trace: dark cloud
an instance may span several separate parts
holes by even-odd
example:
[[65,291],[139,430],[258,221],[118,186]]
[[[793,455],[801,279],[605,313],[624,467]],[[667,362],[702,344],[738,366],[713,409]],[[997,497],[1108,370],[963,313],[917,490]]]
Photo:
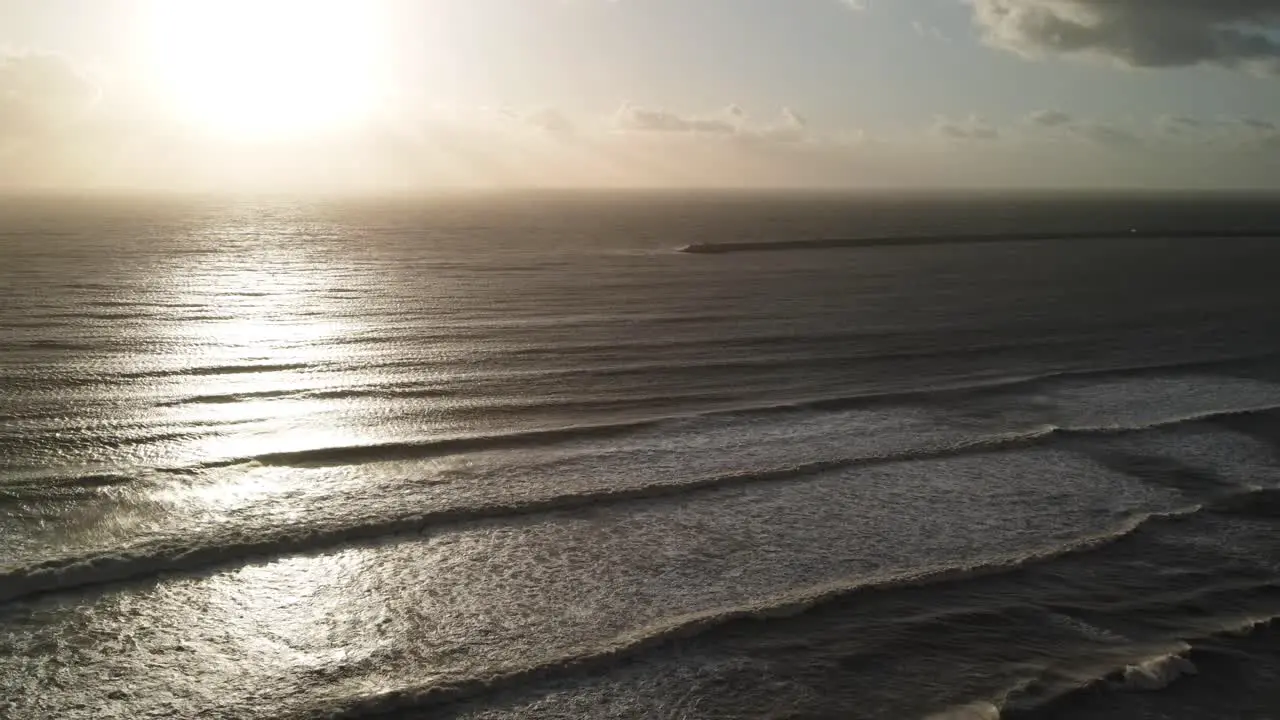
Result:
[[1000,135],[998,129],[976,116],[971,116],[967,119],[955,120],[944,117],[938,118],[933,127],[934,134],[942,137],[957,140],[997,140]]
[[990,45],[1026,54],[1088,54],[1110,58],[1134,67],[1171,67],[1207,64],[1245,68],[1280,75],[1280,0],[973,0],[975,18]]
[[1240,124],[1244,125],[1245,127],[1255,131],[1268,132],[1275,132],[1280,130],[1280,125],[1272,121],[1253,118],[1245,118],[1240,120]]
[[1243,147],[1262,149],[1269,152],[1280,148],[1280,123],[1258,118],[1242,118],[1235,122],[1235,136]]

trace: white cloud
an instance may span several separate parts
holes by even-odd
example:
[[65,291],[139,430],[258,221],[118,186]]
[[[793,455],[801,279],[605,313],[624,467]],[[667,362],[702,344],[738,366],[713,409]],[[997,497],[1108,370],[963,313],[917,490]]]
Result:
[[756,123],[738,104],[732,104],[721,111],[708,115],[688,115],[660,109],[654,109],[625,104],[615,113],[613,126],[617,131],[635,133],[683,134],[750,142],[794,143],[811,140],[807,118],[790,107],[781,107],[778,120]]
[[1062,109],[1040,110],[1001,127],[977,115],[942,116],[932,125],[870,138],[854,127],[830,127],[790,107],[755,116],[736,103],[703,114],[626,104],[614,113],[567,112],[557,107],[501,108],[397,106],[361,125],[321,136],[250,140],[214,136],[157,111],[158,107],[100,90],[68,61],[47,55],[0,56],[0,187],[138,187],[176,189],[418,190],[439,187],[927,187],[1221,185],[1280,187],[1280,168],[1258,149],[1280,147],[1280,125],[1268,118],[1205,120],[1154,117],[1143,126],[1082,119]]
[[948,41],[947,37],[939,28],[925,23],[919,20],[914,20],[911,24],[912,28],[916,34],[922,37],[942,41]]
[[738,129],[737,125],[724,118],[712,117],[687,116],[661,109],[654,109],[625,104],[618,111],[615,117],[615,124],[618,130],[636,132],[682,133],[691,133],[721,135],[730,135],[736,133]]
[[65,59],[55,55],[21,54],[17,55],[0,55],[0,139],[16,141],[64,127],[78,120],[96,102],[98,94],[96,87]]
[[554,108],[545,107],[521,114],[516,115],[526,123],[557,137],[568,137],[574,135],[576,131],[576,126],[569,118],[560,111]]

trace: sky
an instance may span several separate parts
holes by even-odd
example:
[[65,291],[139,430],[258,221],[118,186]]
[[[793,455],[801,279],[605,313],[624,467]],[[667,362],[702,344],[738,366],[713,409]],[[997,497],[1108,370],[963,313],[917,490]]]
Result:
[[1280,189],[1280,0],[0,0],[0,187],[11,189],[408,190],[458,187],[990,188]]

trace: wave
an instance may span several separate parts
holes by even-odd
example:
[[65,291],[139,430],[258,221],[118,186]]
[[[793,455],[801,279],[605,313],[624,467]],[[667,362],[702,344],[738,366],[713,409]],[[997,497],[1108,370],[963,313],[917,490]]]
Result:
[[[411,711],[426,711],[488,695],[516,690],[549,677],[607,670],[632,657],[677,641],[687,640],[730,626],[796,616],[829,604],[866,593],[876,593],[908,588],[925,588],[1009,573],[1067,556],[1095,551],[1131,536],[1150,522],[1182,517],[1199,512],[1198,506],[1178,512],[1134,516],[1129,522],[1111,532],[1088,537],[1038,553],[1005,556],[969,565],[937,567],[914,572],[856,581],[826,584],[775,597],[754,605],[706,611],[668,619],[616,638],[613,642],[584,653],[483,677],[446,677],[434,684],[399,689],[350,699],[337,706],[326,707],[315,715],[331,718],[357,718]],[[985,702],[967,706],[969,714],[942,715],[937,718],[997,718]]]
[[44,476],[36,478],[25,478],[16,481],[0,482],[0,503],[5,502],[19,503],[64,498],[74,494],[74,489],[102,488],[126,485],[134,482],[137,478],[129,474],[114,472],[88,473],[65,476]]
[[[183,541],[164,541],[138,546],[122,552],[54,559],[0,573],[0,602],[7,602],[29,596],[144,578],[164,572],[186,572],[216,565],[290,553],[318,551],[346,543],[424,531],[433,528],[492,519],[511,518],[613,504],[681,496],[742,485],[798,479],[853,466],[952,456],[1006,446],[1007,438],[995,445],[977,442],[906,455],[836,459],[767,470],[726,474],[680,483],[656,483],[628,488],[570,493],[516,503],[448,507],[419,515],[390,518],[362,524],[307,528],[302,530],[282,529],[248,538],[192,544],[189,538]],[[313,458],[309,453],[280,453],[277,459]]]
[[[801,615],[828,605],[868,594],[907,589],[943,590],[948,585],[1015,573],[1063,558],[1098,552],[1135,536],[1154,524],[1183,521],[1207,509],[1199,505],[1171,512],[1134,515],[1112,530],[1030,553],[1001,555],[970,564],[931,567],[912,572],[824,584],[773,597],[750,605],[717,609],[664,619],[577,654],[551,659],[538,664],[501,671],[485,677],[441,675],[434,683],[347,699],[315,710],[316,717],[355,718],[405,711],[428,711],[459,702],[476,700],[490,695],[523,692],[539,681],[611,669],[643,653],[668,646],[674,642],[776,619]],[[1116,682],[1118,678],[1133,688],[1152,689],[1157,682],[1172,682],[1190,669],[1162,653],[1125,664],[1117,673],[1102,675],[1102,682]],[[995,720],[1007,704],[1007,697],[997,702],[977,702],[932,717],[938,719]],[[1239,629],[1250,629],[1269,621],[1251,620]]]
[[1280,518],[1280,488],[1271,487],[1267,488],[1256,488],[1249,492],[1231,495],[1222,498],[1214,503],[1213,510],[1220,513],[1253,518],[1272,519]]
[[[798,409],[833,410],[902,399],[950,397],[974,391],[1012,389],[1058,379],[1138,375],[1152,372],[1209,370],[1279,360],[1280,352],[1271,350],[1247,354],[1190,358],[1161,363],[1058,370],[1027,374],[974,378],[916,388],[872,391],[841,396],[804,397],[767,404],[739,400],[728,407],[702,412],[688,412],[678,417]],[[694,362],[675,366],[653,363],[598,367],[587,371],[595,377],[628,377],[659,369],[690,370],[763,369],[790,366],[799,361],[843,366],[852,361],[905,359],[983,352],[1005,346],[996,343],[942,353],[937,351],[906,351],[854,356],[835,354],[816,358],[784,355],[741,360]],[[215,404],[264,399],[296,399],[429,398],[448,394],[440,385],[424,386],[419,382],[370,386],[337,386],[173,397],[156,402],[158,407],[174,407],[186,404]],[[149,379],[327,370],[324,364],[311,363],[260,363],[150,369],[115,374],[59,375],[56,388],[109,385]],[[578,367],[499,375],[470,373],[452,376],[452,382],[498,382],[580,377],[585,369]],[[729,403],[731,398],[693,395],[687,396],[653,396],[614,404],[623,408],[641,403],[658,406],[671,400]],[[566,403],[493,404],[495,410],[511,407],[519,409],[562,408]],[[419,361],[396,361],[368,365],[369,370],[420,366]],[[0,384],[30,382],[24,375],[0,375]],[[593,407],[591,400],[580,401],[584,407]]]
[[1164,689],[1183,676],[1198,674],[1198,668],[1184,654],[1192,648],[1188,645],[1178,652],[1162,654],[1126,667],[1116,675],[1115,682],[1119,688],[1130,690],[1151,691]]
[[[672,422],[700,417],[752,415],[772,412],[843,409],[865,403],[913,396],[916,390],[899,393],[832,398],[777,405],[732,408],[684,416],[671,416],[614,423],[522,431],[495,435],[461,436],[429,440],[326,447],[269,453],[211,461],[200,466],[208,468],[254,463],[270,466],[310,467],[431,458],[476,451],[535,447],[550,443],[622,436],[641,430],[660,427]],[[1002,449],[1020,446],[1052,436],[1094,436],[1140,432],[1191,423],[1280,411],[1280,404],[1268,403],[1253,406],[1185,414],[1139,423],[1102,425],[1062,426],[1047,424],[976,439],[961,445],[965,451]],[[868,456],[837,461],[845,464],[852,462],[907,460],[937,456],[938,450],[928,450],[881,456]],[[970,392],[978,388],[966,385],[949,392]],[[921,392],[932,395],[950,391],[935,389]]]
[[85,305],[96,307],[142,308],[164,310],[176,308],[183,309],[193,309],[206,307],[203,303],[177,302],[171,303],[148,301],[97,300],[85,303]]
[[[1250,355],[1188,360],[1160,364],[1054,371],[1030,375],[983,378],[924,387],[868,392],[837,396],[805,397],[771,403],[734,402],[722,395],[704,393],[595,401],[502,403],[476,407],[491,411],[542,409],[631,409],[646,405],[662,405],[672,400],[720,403],[722,407],[705,411],[656,416],[623,424],[627,427],[638,427],[678,419],[806,410],[834,411],[906,400],[950,399],[986,391],[1012,390],[1061,379],[1120,377],[1163,371],[1195,371],[1280,359],[1280,353],[1267,352]],[[439,386],[423,386],[417,382],[377,387],[362,386],[265,391],[188,396],[159,402],[160,408],[188,404],[219,404],[258,400],[283,399],[341,400],[367,398],[432,398],[448,395],[447,391]],[[289,371],[315,368],[305,364],[288,365],[241,365],[149,372],[137,376],[154,377],[182,374],[202,375]],[[538,373],[539,379],[582,374],[582,369]],[[1211,412],[1213,417],[1236,412],[1256,412],[1256,407]],[[1081,432],[1106,432],[1109,428],[1080,428]],[[1123,425],[1113,430],[1124,431]]]
[[377,462],[404,459],[422,459],[484,450],[511,449],[540,446],[549,443],[583,439],[612,437],[661,424],[661,420],[639,420],[641,421],[523,431],[494,435],[460,436],[429,440],[328,447],[261,454],[206,463],[203,467],[216,467],[252,463],[269,466],[302,466],[306,467],[344,465],[362,462]]
[[[1076,370],[1062,370],[1022,376],[1010,376],[913,389],[832,397],[823,397],[757,407],[745,407],[741,409],[758,411],[803,409],[820,410],[835,410],[848,409],[873,403],[882,404],[887,401],[914,399],[938,399],[969,395],[980,391],[1007,390],[1031,387],[1056,380],[1117,377],[1126,377],[1161,371],[1184,371],[1207,370],[1242,363],[1280,359],[1280,354],[1266,353],[1254,356],[1214,360],[1180,362],[1167,364]],[[1253,407],[1205,412],[1210,413],[1256,412]],[[1104,431],[1106,426],[1098,426],[1097,430]]]
[[53,319],[47,319],[45,316],[38,319],[16,319],[6,320],[4,324],[6,328],[41,329],[46,329],[69,326],[73,324],[69,321]]
[[993,703],[984,701],[978,701],[938,712],[927,716],[924,720],[1001,720],[1001,712],[999,706]]
[[[1024,681],[993,701],[978,701],[970,705],[979,707],[984,706],[996,709],[995,715],[974,717],[989,717],[993,720],[1035,720],[1043,716],[1059,717],[1053,711],[1094,694],[1113,692],[1157,692],[1166,689],[1183,678],[1199,675],[1202,669],[1196,664],[1196,657],[1200,652],[1197,645],[1204,641],[1230,637],[1242,637],[1262,632],[1274,625],[1280,615],[1247,620],[1234,626],[1227,626],[1209,634],[1178,641],[1168,648],[1097,673],[1091,678],[1066,684],[1046,680],[1052,671],[1046,671],[1042,676]],[[971,717],[961,714],[949,715],[944,712],[927,720]]]
[[884,247],[906,247],[1016,243],[1055,241],[1114,241],[1140,239],[1268,239],[1280,236],[1280,231],[1229,231],[1213,232],[1178,230],[1139,230],[1130,228],[1107,232],[1065,233],[972,234],[850,238],[827,238],[806,240],[694,243],[680,248],[679,252],[691,254],[729,254],[734,253],[873,248]]
[[1171,416],[1143,423],[1118,423],[1098,425],[1086,425],[1058,428],[1059,432],[1065,435],[1090,436],[1123,434],[1193,423],[1215,420],[1222,420],[1268,413],[1280,410],[1280,405],[1273,403],[1263,403],[1255,406],[1203,411]]
[[127,312],[122,310],[116,311],[88,311],[81,310],[72,312],[60,312],[46,313],[36,317],[70,320],[142,320],[155,319],[155,314],[151,312]]
[[[455,397],[456,390],[450,390],[438,384],[425,385],[417,381],[374,386],[356,385],[326,389],[269,390],[195,395],[181,397],[156,403],[156,407],[179,407],[185,405],[227,404],[268,400],[332,400],[387,399],[434,399]],[[605,410],[630,411],[651,406],[665,407],[675,402],[698,402],[707,403],[726,402],[726,393],[690,392],[651,396],[630,396],[619,394],[608,397],[589,397],[578,400],[558,400],[552,401],[526,400],[518,398],[489,403],[469,402],[464,406],[468,410],[487,410],[497,412],[516,410],[556,409],[562,411],[582,411]]]
[[123,379],[134,380],[182,376],[211,376],[218,375],[281,372],[313,369],[314,365],[306,363],[278,363],[276,364],[239,364],[177,368],[161,370],[146,370],[128,373],[123,373],[116,376]]
[[98,346],[96,343],[82,342],[60,339],[33,339],[24,341],[12,342],[9,348],[16,349],[55,350],[88,352],[96,350]]
[[[354,524],[277,530],[239,539],[209,538],[205,545],[195,541],[160,541],[119,552],[53,559],[0,573],[0,603],[35,595],[144,578],[166,572],[189,572],[208,567],[285,554],[319,551],[351,542],[362,541],[485,520],[512,518],[629,502],[679,497],[757,483],[792,481],[850,468],[987,453],[1030,446],[1065,431],[1048,425],[1030,431],[901,453],[832,459],[772,469],[711,476],[684,482],[661,482],[627,488],[569,493],[520,502],[447,507],[431,512]],[[465,438],[436,444],[339,448],[261,455],[255,461],[267,464],[347,463],[358,457],[386,459],[388,451],[421,455],[422,451],[457,452],[459,448],[475,449],[493,438]],[[1195,506],[1194,510],[1254,516],[1280,512],[1280,488],[1251,488],[1242,493],[1218,498],[1208,507]],[[548,432],[519,435],[519,442],[537,443],[546,440]],[[602,432],[616,432],[619,426],[604,426]],[[241,460],[222,463],[227,466],[245,462]],[[108,482],[120,482],[115,475]]]
[[264,400],[312,397],[304,391],[290,390],[271,390],[233,393],[198,395],[157,403],[157,407],[176,407],[189,404],[228,404]]

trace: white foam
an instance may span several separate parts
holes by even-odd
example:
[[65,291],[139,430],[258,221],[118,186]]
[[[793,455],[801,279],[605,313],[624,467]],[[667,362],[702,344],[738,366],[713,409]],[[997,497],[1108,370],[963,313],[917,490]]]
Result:
[[998,720],[1001,716],[1000,709],[992,703],[984,701],[980,701],[960,706],[949,708],[941,712],[927,716],[924,720]]
[[1249,635],[1260,629],[1268,626],[1280,619],[1280,615],[1272,615],[1263,617],[1247,618],[1243,619],[1239,622],[1223,629],[1221,632],[1227,635],[1238,637],[1244,637]]
[[1280,409],[1280,384],[1247,378],[1226,377],[1218,375],[1179,375],[1170,377],[1150,377],[1114,379],[1073,379],[1061,381],[1049,394],[1057,416],[1054,420],[1065,429],[1081,432],[1116,432],[1161,427],[1231,415]]
[[1191,648],[1185,647],[1178,652],[1161,655],[1127,667],[1123,671],[1120,684],[1123,689],[1141,691],[1155,691],[1163,689],[1185,676],[1198,674],[1198,668],[1182,654]]

